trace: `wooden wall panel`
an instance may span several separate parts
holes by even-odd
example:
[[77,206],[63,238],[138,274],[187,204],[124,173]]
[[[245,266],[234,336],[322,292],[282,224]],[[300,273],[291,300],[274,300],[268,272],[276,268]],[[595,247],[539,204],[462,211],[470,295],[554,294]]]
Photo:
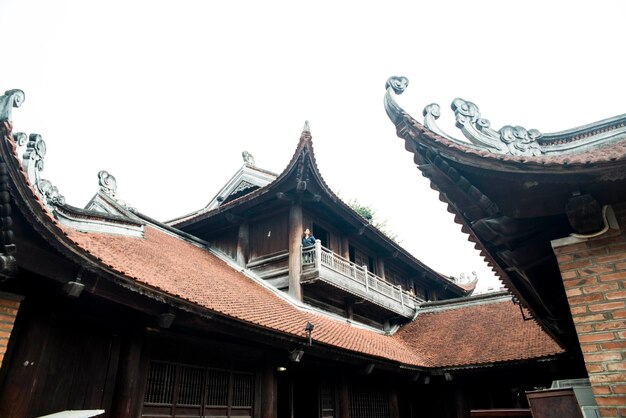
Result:
[[237,257],[238,227],[233,225],[233,228],[228,230],[213,238],[212,238],[211,242],[214,247],[227,255],[235,261]]
[[116,369],[118,358],[118,345],[112,333],[95,327],[86,326],[82,323],[56,318],[51,314],[27,312],[19,319],[15,330],[17,338],[12,344],[10,357],[3,374],[3,379],[0,389],[0,414],[3,418],[40,416],[69,409],[106,409],[108,416],[113,386],[112,371]]
[[288,250],[288,236],[289,230],[288,213],[282,212],[267,218],[262,219],[250,223],[250,261],[263,256],[279,252]]

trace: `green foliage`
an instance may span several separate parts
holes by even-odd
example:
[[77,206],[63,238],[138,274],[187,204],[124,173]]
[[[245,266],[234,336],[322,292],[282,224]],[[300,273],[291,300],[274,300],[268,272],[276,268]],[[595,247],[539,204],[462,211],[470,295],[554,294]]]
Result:
[[372,223],[374,218],[375,212],[371,206],[367,206],[362,204],[355,199],[351,199],[347,204],[355,211],[369,222]]
[[352,199],[347,203],[351,208],[361,216],[367,220],[370,224],[380,231],[393,241],[399,244],[401,241],[398,235],[392,231],[389,230],[387,226],[387,220],[379,220],[376,215],[376,212],[371,206],[360,203],[357,199]]

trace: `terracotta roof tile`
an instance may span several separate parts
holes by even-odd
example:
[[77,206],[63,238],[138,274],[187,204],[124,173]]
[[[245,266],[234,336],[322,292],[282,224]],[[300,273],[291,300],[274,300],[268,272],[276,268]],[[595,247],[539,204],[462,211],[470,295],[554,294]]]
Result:
[[416,366],[428,366],[415,351],[407,349],[403,341],[338,321],[326,316],[305,311],[283,299],[253,280],[234,269],[208,251],[147,226],[144,238],[78,232],[65,228],[68,237],[80,247],[114,270],[140,283],[226,316],[281,333],[304,338],[304,326],[308,320],[315,324],[314,341],[321,343],[356,352]]
[[413,366],[434,367],[500,362],[549,356],[563,351],[534,322],[522,320],[518,309],[510,301],[458,307],[443,311],[419,315],[415,322],[408,324],[394,337],[387,336],[299,308],[230,266],[206,250],[148,226],[144,238],[77,232],[65,228],[68,237],[84,250],[96,257],[111,268],[138,282],[226,316],[281,333],[304,338],[304,326],[308,320],[315,324],[314,341],[320,343]]
[[[304,338],[304,326],[308,320],[315,324],[314,341],[318,344],[324,344],[366,355],[420,367],[440,367],[448,365],[467,365],[535,358],[561,353],[561,349],[532,321],[522,321],[518,309],[509,302],[476,306],[459,306],[454,309],[420,315],[393,337],[388,336],[299,308],[230,266],[209,252],[188,242],[149,226],[145,227],[144,238],[115,235],[79,232],[59,224],[35,192],[19,162],[15,146],[10,136],[11,126],[4,123],[2,138],[11,144],[10,162],[18,167],[24,183],[47,221],[82,251],[91,255],[93,259],[128,279],[187,301],[200,307],[246,323],[296,337]],[[71,243],[59,242],[63,246]]]
[[411,323],[406,325],[396,336],[427,356],[427,361],[435,366],[440,367],[475,365],[552,356],[564,352],[534,321],[524,320],[518,307],[512,303],[510,297],[501,297],[496,299],[478,301],[472,304],[445,305],[435,309],[428,309]]

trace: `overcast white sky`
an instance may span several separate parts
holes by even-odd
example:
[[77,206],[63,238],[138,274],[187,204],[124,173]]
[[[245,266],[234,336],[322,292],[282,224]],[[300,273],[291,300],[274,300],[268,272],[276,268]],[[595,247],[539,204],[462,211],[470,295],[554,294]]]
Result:
[[570,2],[526,1],[522,2],[440,1],[421,2],[323,1],[310,2],[242,1],[68,1],[0,0],[1,55],[0,90],[19,88],[26,92],[26,103],[12,113],[16,132],[40,133],[49,145],[43,177],[52,180],[71,205],[84,206],[97,189],[97,171],[105,169],[118,178],[118,196],[155,219],[166,220],[202,208],[242,164],[241,151],[249,150],[259,166],[280,173],[292,156],[305,120],[310,120],[318,166],[327,183],[346,201],[354,197],[373,206],[403,240],[403,246],[432,267],[446,274],[477,271],[483,287],[494,286],[491,274],[426,180],[420,175],[383,110],[384,83],[391,74],[408,76],[410,87],[398,100],[407,111],[420,118],[423,107],[433,101],[442,105],[442,126],[452,126],[453,116],[448,106],[456,96],[475,102],[495,128],[511,123],[546,132],[558,131],[626,112],[624,74],[625,2]]

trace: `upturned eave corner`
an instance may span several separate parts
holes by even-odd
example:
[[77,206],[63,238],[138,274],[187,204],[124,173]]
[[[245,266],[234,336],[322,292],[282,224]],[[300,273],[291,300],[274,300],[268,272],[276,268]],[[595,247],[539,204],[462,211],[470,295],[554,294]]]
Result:
[[12,109],[17,108],[21,106],[25,99],[25,95],[23,91],[18,89],[13,89],[5,91],[4,95],[0,96],[0,123],[5,122],[5,121],[11,123],[12,119]]
[[431,147],[439,146],[449,148],[451,153],[466,153],[475,154],[480,157],[489,157],[500,160],[504,159],[516,162],[526,162],[542,164],[566,163],[565,159],[571,155],[583,155],[602,146],[626,140],[626,114],[617,116],[558,132],[544,133],[536,129],[528,129],[519,125],[505,125],[497,130],[491,127],[491,122],[481,115],[479,107],[473,102],[456,97],[451,104],[456,126],[463,136],[457,137],[444,131],[437,122],[441,115],[441,107],[435,103],[428,104],[423,110],[423,123],[419,123],[396,102],[395,96],[402,94],[408,86],[408,79],[404,77],[391,77],[387,80],[384,101],[387,115],[397,128],[399,136],[409,140],[408,135],[417,140],[432,142]]
[[409,81],[408,78],[401,76],[390,76],[385,84],[385,88],[386,92],[384,98],[384,105],[386,113],[392,122],[398,127],[403,120],[405,111],[399,105],[393,96],[402,94],[408,86]]
[[[424,109],[425,120],[423,125],[415,120],[396,103],[393,95],[402,93],[409,82],[403,77],[392,77],[387,83],[387,90],[385,96],[385,106],[388,116],[396,126],[397,136],[405,141],[405,148],[414,155],[415,162],[423,175],[429,179],[432,188],[438,192],[441,200],[448,204],[449,211],[456,214],[455,220],[482,254],[484,259],[492,266],[508,290],[516,296],[523,306],[531,311],[534,317],[540,317],[536,314],[535,307],[519,291],[507,272],[507,266],[502,265],[491,255],[489,247],[479,235],[475,228],[476,223],[486,219],[501,218],[500,207],[469,180],[455,163],[454,153],[458,152],[461,158],[468,158],[464,150],[472,149],[480,152],[473,152],[474,156],[482,158],[485,154],[497,154],[465,141],[456,140],[435,127],[433,123],[439,116],[439,105],[431,104]],[[554,337],[556,332],[553,324],[547,321],[540,324]],[[463,104],[457,100],[456,105],[460,110]],[[469,296],[474,289],[464,289]]]

